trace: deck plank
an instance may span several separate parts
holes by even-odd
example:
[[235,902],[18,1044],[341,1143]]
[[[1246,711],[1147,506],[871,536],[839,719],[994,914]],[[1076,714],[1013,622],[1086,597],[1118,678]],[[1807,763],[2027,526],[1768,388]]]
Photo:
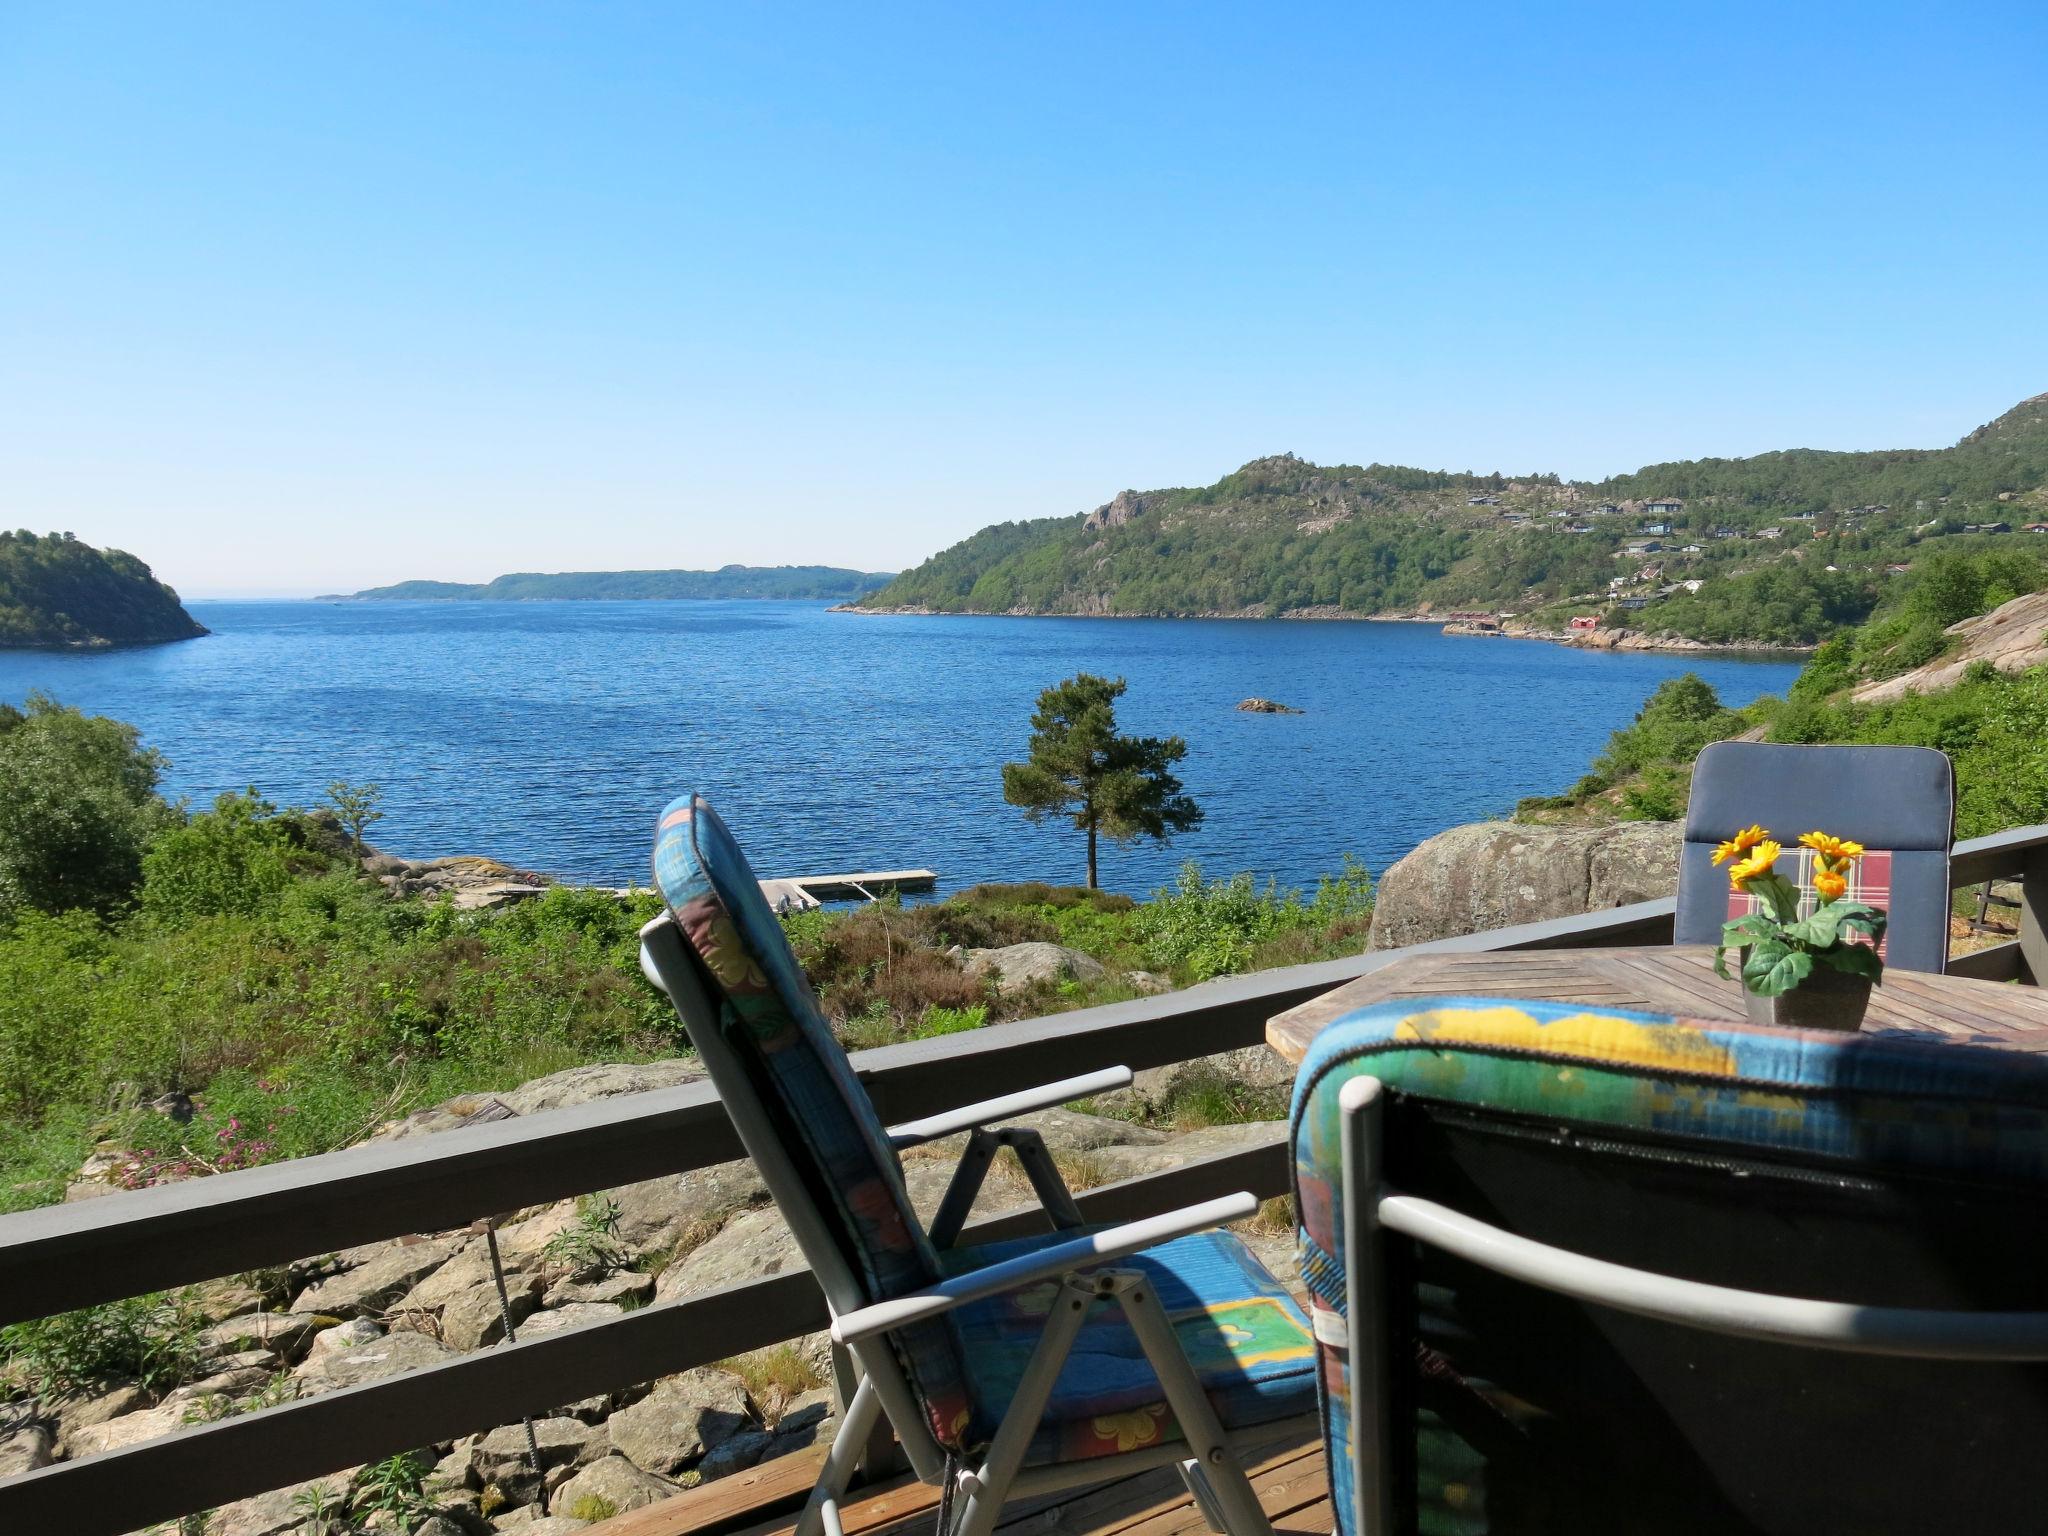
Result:
[[[794,1530],[796,1502],[810,1491],[824,1451],[812,1448],[588,1527],[590,1536],[787,1536]],[[998,1530],[1003,1536],[1178,1536],[1207,1529],[1175,1471],[1165,1466],[1094,1487],[1012,1501]],[[1327,1533],[1330,1524],[1300,1523],[1300,1515],[1328,1496],[1319,1442],[1285,1445],[1261,1455],[1247,1468],[1263,1506],[1279,1528]],[[905,1475],[854,1495],[841,1510],[846,1536],[934,1536],[939,1490]]]

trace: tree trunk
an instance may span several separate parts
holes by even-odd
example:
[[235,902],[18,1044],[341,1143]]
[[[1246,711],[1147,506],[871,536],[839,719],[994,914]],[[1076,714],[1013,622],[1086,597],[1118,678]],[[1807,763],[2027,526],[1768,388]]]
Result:
[[1097,827],[1091,820],[1088,826],[1087,862],[1087,888],[1093,890],[1098,888],[1097,871]]

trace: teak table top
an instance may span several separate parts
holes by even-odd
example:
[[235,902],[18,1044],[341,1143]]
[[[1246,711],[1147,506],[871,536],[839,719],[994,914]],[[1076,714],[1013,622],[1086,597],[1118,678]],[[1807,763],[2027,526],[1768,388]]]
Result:
[[[1316,1033],[1342,1015],[1381,1001],[1463,995],[1551,1000],[1704,1019],[1741,1021],[1746,1017],[1739,981],[1719,979],[1713,972],[1711,945],[1438,953],[1410,955],[1269,1020],[1266,1041],[1289,1062],[1300,1063]],[[1899,970],[1888,970],[1871,998],[1864,1033],[1904,1033],[1974,1045],[2048,1051],[2048,989]]]

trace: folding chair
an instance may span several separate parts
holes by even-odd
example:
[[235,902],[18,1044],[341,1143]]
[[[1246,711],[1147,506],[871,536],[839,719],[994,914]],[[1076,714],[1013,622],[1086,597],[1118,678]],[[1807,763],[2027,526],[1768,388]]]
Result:
[[[956,1536],[988,1536],[1007,1498],[1115,1479],[1153,1466],[1176,1465],[1213,1529],[1237,1536],[1264,1536],[1271,1530],[1240,1464],[1246,1449],[1314,1432],[1314,1350],[1305,1315],[1235,1236],[1212,1229],[1255,1212],[1257,1201],[1243,1193],[1121,1226],[1088,1228],[1037,1133],[1004,1120],[1130,1083],[1127,1068],[1098,1072],[885,1129],[818,1005],[736,842],[703,798],[685,795],[665,809],[658,826],[653,871],[669,911],[642,929],[642,969],[673,1001],[741,1138],[826,1294],[833,1340],[849,1349],[860,1375],[797,1533],[840,1535],[839,1508],[878,1415],[886,1416],[917,1476],[958,1496]],[[1055,1230],[1043,1236],[977,1246],[956,1246],[993,1156],[1006,1146],[1018,1155]],[[968,1146],[928,1230],[906,1197],[899,1152],[965,1132]]]

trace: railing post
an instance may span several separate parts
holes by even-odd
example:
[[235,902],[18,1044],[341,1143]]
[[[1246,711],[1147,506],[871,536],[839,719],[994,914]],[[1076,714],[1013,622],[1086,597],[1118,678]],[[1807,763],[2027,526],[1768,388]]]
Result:
[[2019,917],[2019,940],[2024,981],[2035,986],[2048,985],[2048,848],[2034,847],[2027,851],[2020,870],[2021,895]]

